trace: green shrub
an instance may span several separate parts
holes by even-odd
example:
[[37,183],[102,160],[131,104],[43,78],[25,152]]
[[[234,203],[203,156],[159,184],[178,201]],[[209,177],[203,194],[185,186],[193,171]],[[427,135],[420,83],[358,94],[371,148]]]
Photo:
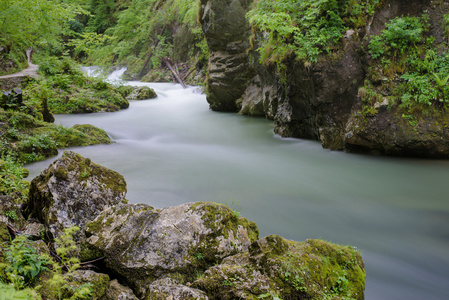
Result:
[[16,290],[13,286],[0,282],[0,295],[2,300],[37,300],[41,299],[40,295],[39,295],[34,291],[28,288],[23,290]]
[[[73,235],[79,228],[75,226],[64,230],[64,234],[54,240],[57,246],[56,253],[58,260],[55,260],[47,254],[41,254],[35,249],[30,241],[23,235],[17,236],[5,250],[5,263],[0,264],[0,269],[2,269],[6,275],[5,281],[12,283],[15,289],[19,290],[25,287],[31,287],[36,283],[43,284],[39,286],[39,292],[45,294],[45,298],[54,299],[90,299],[93,292],[92,288],[92,284],[88,283],[80,285],[69,281],[70,276],[79,268],[79,260],[77,257],[77,247],[73,239]],[[0,293],[4,290],[16,298],[5,298],[8,299],[39,299],[40,297],[36,292],[31,290],[17,291],[10,288],[6,289],[3,285],[0,285]],[[43,281],[38,282],[38,276],[45,272],[50,276],[45,276]]]
[[320,54],[333,52],[349,26],[356,27],[361,25],[368,15],[373,14],[375,7],[381,2],[377,0],[364,1],[310,0],[299,1],[293,0],[258,0],[251,11],[247,15],[248,20],[255,28],[268,34],[258,51],[261,55],[261,60],[266,63],[274,63],[279,64],[287,57],[294,54],[296,59],[316,62]]
[[20,198],[24,199],[28,196],[29,182],[22,179],[28,175],[28,171],[10,155],[8,155],[0,158],[0,195],[12,195],[17,193]]
[[0,265],[4,270],[7,276],[7,279],[13,284],[16,289],[21,289],[34,283],[41,272],[49,270],[47,266],[51,263],[51,259],[48,255],[42,254],[38,254],[36,250],[27,239],[24,235],[18,235],[6,249],[5,256],[5,264]]
[[372,58],[377,59],[391,53],[396,54],[404,54],[408,47],[416,44],[422,41],[423,37],[422,35],[426,30],[426,24],[425,20],[417,17],[403,17],[399,18],[396,18],[387,23],[385,28],[380,35],[376,36],[370,41],[369,48]]

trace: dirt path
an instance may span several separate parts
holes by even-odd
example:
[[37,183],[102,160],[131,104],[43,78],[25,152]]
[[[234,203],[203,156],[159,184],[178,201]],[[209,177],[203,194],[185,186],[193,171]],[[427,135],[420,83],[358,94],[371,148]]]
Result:
[[38,67],[38,65],[32,64],[31,61],[31,50],[30,48],[27,52],[28,63],[29,67],[20,71],[16,73],[2,76],[0,76],[0,79],[7,78],[21,77],[24,76],[38,77],[37,71]]

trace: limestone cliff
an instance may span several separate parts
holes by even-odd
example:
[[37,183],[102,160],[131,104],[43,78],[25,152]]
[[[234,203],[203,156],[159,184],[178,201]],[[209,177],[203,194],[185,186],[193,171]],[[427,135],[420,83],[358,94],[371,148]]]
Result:
[[[385,90],[386,81],[391,85],[404,83],[400,76],[405,72],[394,71],[387,80],[373,78],[373,73],[378,63],[371,56],[368,50],[369,40],[382,32],[386,24],[397,17],[406,16],[420,17],[424,12],[429,15],[428,36],[435,39],[434,45],[440,52],[447,48],[442,22],[444,14],[449,12],[449,3],[445,1],[413,1],[391,0],[381,1],[374,12],[363,26],[347,29],[338,44],[338,49],[329,54],[320,56],[317,62],[313,63],[293,58],[282,61],[285,67],[282,75],[273,64],[262,64],[259,59],[258,45],[264,38],[264,32],[259,32],[250,26],[244,15],[252,8],[252,1],[242,0],[201,0],[200,20],[210,49],[209,75],[207,85],[207,99],[212,110],[239,112],[245,114],[265,117],[274,120],[276,133],[282,136],[320,140],[324,148],[354,152],[368,152],[378,154],[433,157],[449,157],[449,136],[447,114],[444,109],[429,114],[420,109],[412,111],[413,123],[403,117],[408,115],[391,98],[391,93]],[[379,95],[378,100],[367,104],[359,90],[368,83],[375,86]],[[380,70],[376,77],[387,77]]]

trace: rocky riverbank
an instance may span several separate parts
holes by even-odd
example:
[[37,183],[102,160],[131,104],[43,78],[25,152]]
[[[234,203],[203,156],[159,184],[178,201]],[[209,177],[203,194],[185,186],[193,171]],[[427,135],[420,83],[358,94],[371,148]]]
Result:
[[[19,233],[26,233],[35,245],[41,245],[41,251],[58,251],[58,239],[63,238],[65,230],[76,226],[81,229],[73,236],[76,243],[75,256],[86,262],[75,272],[65,276],[65,280],[76,287],[88,282],[93,285],[93,299],[272,299],[363,299],[365,275],[364,266],[360,253],[348,246],[340,246],[320,240],[291,241],[275,235],[260,238],[256,224],[243,218],[226,206],[211,202],[188,203],[177,206],[157,209],[145,204],[129,204],[126,198],[126,183],[123,176],[73,152],[64,152],[63,156],[54,162],[31,182],[30,192],[24,214],[7,199],[2,197],[3,211],[15,211],[19,217],[14,220],[5,216],[1,219],[2,237],[5,242]],[[36,284],[42,285],[41,294],[50,294],[48,278],[42,276]],[[74,289],[65,289],[64,294],[69,297]]]
[[[262,116],[274,120],[276,133],[284,137],[293,137],[320,140],[324,148],[354,152],[364,152],[390,155],[430,157],[434,158],[449,157],[449,136],[447,116],[447,99],[436,91],[447,87],[440,79],[445,71],[438,66],[447,54],[447,27],[446,22],[449,5],[443,1],[369,1],[370,8],[355,17],[354,8],[343,11],[347,4],[338,11],[347,30],[338,40],[323,51],[316,60],[305,58],[298,59],[292,50],[283,56],[264,60],[260,58],[276,48],[283,46],[292,48],[296,46],[291,33],[280,40],[286,44],[267,46],[264,54],[257,50],[266,45],[271,35],[275,38],[283,33],[261,30],[249,24],[246,14],[261,1],[238,0],[234,1],[201,0],[200,19],[210,50],[207,96],[211,109],[219,111],[232,111],[255,116]],[[314,13],[310,26],[315,26],[313,19],[327,13],[327,8]],[[376,51],[372,41],[388,41]],[[395,49],[401,43],[405,43],[407,48]],[[415,31],[416,37],[406,36]],[[427,101],[422,100],[432,94]],[[421,61],[420,68],[415,66]],[[385,54],[382,49],[389,49]],[[359,18],[360,22],[352,20]]]

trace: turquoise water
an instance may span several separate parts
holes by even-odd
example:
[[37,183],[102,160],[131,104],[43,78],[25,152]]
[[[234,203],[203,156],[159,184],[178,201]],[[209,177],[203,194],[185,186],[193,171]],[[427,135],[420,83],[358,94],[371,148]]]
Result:
[[[158,208],[193,201],[213,201],[227,204],[240,211],[241,215],[257,223],[262,236],[276,234],[299,241],[309,238],[320,238],[337,243],[355,246],[361,251],[367,270],[366,299],[449,299],[449,161],[389,158],[349,154],[325,150],[317,142],[294,139],[284,139],[273,135],[273,124],[268,120],[210,111],[204,96],[193,87],[185,90],[174,84],[150,84],[160,96],[156,99],[131,103],[130,109],[112,113],[56,116],[56,123],[67,125],[89,123],[106,130],[115,144],[70,149],[124,175],[128,185],[128,199],[133,203],[146,203]],[[32,178],[49,165],[51,160],[28,165]]]

